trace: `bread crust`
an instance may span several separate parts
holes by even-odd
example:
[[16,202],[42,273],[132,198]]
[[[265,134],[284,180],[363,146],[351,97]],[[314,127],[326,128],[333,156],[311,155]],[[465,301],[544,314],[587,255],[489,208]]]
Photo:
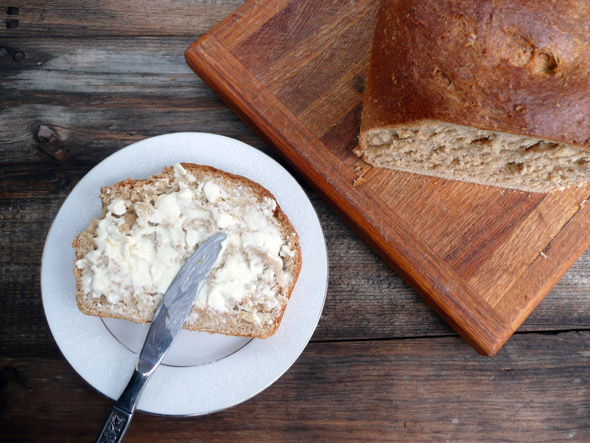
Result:
[[[242,186],[247,188],[260,200],[267,198],[272,199],[277,204],[272,216],[278,221],[281,237],[289,239],[294,256],[288,258],[288,265],[292,278],[289,286],[284,295],[287,301],[291,296],[302,266],[302,258],[299,237],[287,216],[282,210],[273,194],[261,185],[245,177],[229,173],[210,166],[187,163],[180,163],[186,171],[195,176],[198,180],[219,178],[233,186]],[[72,245],[75,249],[77,261],[96,248],[93,238],[96,233],[98,221],[106,215],[109,204],[116,198],[122,198],[131,203],[137,198],[136,193],[146,185],[150,185],[173,176],[173,167],[165,167],[163,172],[146,179],[135,180],[127,179],[111,186],[101,188],[100,196],[103,211],[100,218],[92,220],[87,230],[79,234],[73,241]],[[85,294],[82,288],[82,270],[74,267],[74,274],[76,278],[76,297],[78,306],[81,312],[88,315],[122,319],[140,323],[147,323],[151,319],[144,319],[115,312],[106,304],[104,296],[97,300]],[[215,328],[203,327],[197,323],[185,322],[184,329],[204,332],[219,333],[235,336],[266,338],[274,334],[280,325],[287,304],[285,301],[279,316],[272,325],[266,325],[252,334],[243,331],[230,322]],[[192,310],[206,316],[206,310],[194,306]]]
[[439,121],[489,130],[539,138],[586,148],[590,147],[590,26],[590,3],[584,0],[559,1],[541,0],[537,1],[519,0],[491,1],[473,0],[383,0],[378,16],[362,112],[359,155],[366,149],[367,132],[375,128],[416,126],[425,121]]

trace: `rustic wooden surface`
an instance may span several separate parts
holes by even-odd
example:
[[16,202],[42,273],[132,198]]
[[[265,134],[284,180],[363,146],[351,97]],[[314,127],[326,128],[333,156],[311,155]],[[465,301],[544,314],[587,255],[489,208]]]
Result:
[[590,195],[590,185],[550,194],[532,194],[369,167],[352,152],[358,141],[363,88],[368,68],[378,0],[328,0],[321,2],[297,0],[267,0],[263,9],[257,0],[250,0],[188,49],[186,53],[187,62],[213,90],[266,140],[322,195],[343,214],[356,231],[462,336],[483,355],[495,354],[573,263],[590,244],[590,206],[584,206]]
[[[18,27],[0,28],[0,46],[9,52],[0,58],[0,351],[0,441],[92,441],[112,404],[84,382],[63,359],[49,332],[42,309],[39,285],[39,266],[43,243],[51,222],[71,188],[100,160],[130,143],[154,135],[177,131],[209,131],[237,138],[278,158],[275,152],[250,131],[186,66],[182,52],[198,37],[240,5],[241,1],[65,1],[0,1],[0,19],[19,21]],[[477,355],[310,189],[306,187],[326,233],[330,263],[329,290],[325,308],[314,337],[296,364],[268,390],[238,407],[206,417],[178,419],[138,414],[128,435],[128,441],[239,440],[419,440],[588,441],[590,437],[590,253],[586,251],[498,354],[490,359]],[[19,7],[18,15],[7,14],[8,7]],[[25,58],[16,62],[12,56],[22,51]]]

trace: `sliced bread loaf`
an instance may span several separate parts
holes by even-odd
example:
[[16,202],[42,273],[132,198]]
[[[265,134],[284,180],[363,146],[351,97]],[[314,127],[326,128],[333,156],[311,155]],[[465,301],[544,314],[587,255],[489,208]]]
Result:
[[590,4],[584,0],[559,1],[545,0],[536,1],[508,0],[500,2],[477,0],[383,0],[378,16],[362,112],[359,146],[356,152],[372,165],[409,172],[538,192],[556,190],[590,181],[590,19]]
[[144,180],[127,180],[101,189],[102,217],[91,221],[89,228],[75,238],[73,245],[76,251],[75,273],[77,284],[76,296],[79,308],[84,314],[124,319],[144,323],[151,321],[157,307],[170,283],[186,259],[204,241],[217,232],[223,232],[228,235],[214,269],[203,286],[184,325],[185,329],[230,335],[266,338],[277,330],[301,268],[301,252],[297,233],[271,193],[260,185],[246,178],[227,173],[208,166],[183,163],[165,168],[163,172]]

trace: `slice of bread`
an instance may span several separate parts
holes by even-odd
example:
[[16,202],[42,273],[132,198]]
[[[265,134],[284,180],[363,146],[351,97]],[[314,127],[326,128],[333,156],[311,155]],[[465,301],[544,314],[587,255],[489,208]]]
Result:
[[248,179],[207,166],[183,163],[164,168],[163,172],[143,180],[127,180],[101,189],[102,216],[91,221],[87,230],[76,237],[72,243],[76,251],[75,274],[77,285],[76,297],[80,311],[88,315],[125,319],[142,323],[150,322],[168,286],[186,259],[204,241],[217,232],[223,232],[228,235],[215,266],[197,297],[185,325],[185,329],[237,336],[267,338],[276,332],[301,269],[301,253],[298,235],[271,193],[260,185]]

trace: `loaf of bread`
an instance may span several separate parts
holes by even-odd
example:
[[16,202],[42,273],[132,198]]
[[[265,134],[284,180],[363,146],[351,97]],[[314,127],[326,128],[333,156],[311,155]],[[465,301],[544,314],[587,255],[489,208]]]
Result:
[[267,338],[277,330],[301,269],[301,252],[297,233],[271,193],[260,185],[246,178],[227,173],[208,166],[183,163],[164,168],[163,172],[144,180],[127,180],[101,189],[102,216],[92,221],[88,229],[76,237],[73,243],[76,252],[75,273],[77,284],[76,296],[79,308],[85,314],[147,323],[151,320],[166,290],[183,264],[202,242],[219,231],[228,234],[216,263],[200,292],[184,325],[185,329],[230,335]]
[[558,1],[548,0],[515,0],[495,1],[473,0],[383,0],[378,16],[363,104],[359,146],[355,152],[371,165],[409,172],[536,192],[546,192],[584,183],[590,179],[590,2],[583,0]]

